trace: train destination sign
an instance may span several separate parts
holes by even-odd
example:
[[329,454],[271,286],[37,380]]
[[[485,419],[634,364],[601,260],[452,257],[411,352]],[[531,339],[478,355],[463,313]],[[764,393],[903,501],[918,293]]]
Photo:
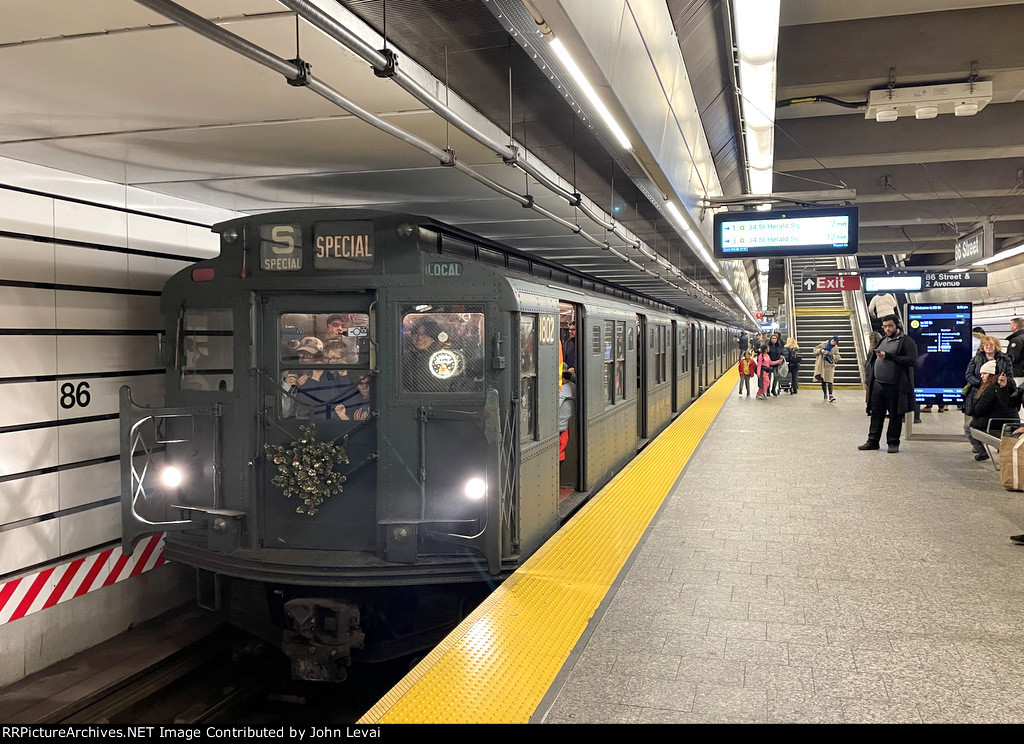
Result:
[[763,258],[816,255],[856,255],[858,243],[858,211],[856,207],[832,207],[828,208],[789,209],[760,212],[728,212],[716,214],[714,220],[714,254],[717,259]]
[[302,267],[302,235],[301,224],[278,224],[276,225],[260,225],[259,229],[260,247],[260,267],[266,271],[299,271]]
[[908,304],[907,309],[907,333],[916,342],[918,351],[918,362],[915,372],[915,396],[919,402],[949,404],[962,402],[963,394],[964,372],[971,358],[972,303],[941,303],[937,304]]
[[987,272],[980,271],[972,272],[932,273],[924,274],[924,289],[975,287],[987,287]]
[[372,267],[374,262],[373,223],[368,220],[349,221],[318,222],[313,225],[313,262],[315,270],[364,270]]

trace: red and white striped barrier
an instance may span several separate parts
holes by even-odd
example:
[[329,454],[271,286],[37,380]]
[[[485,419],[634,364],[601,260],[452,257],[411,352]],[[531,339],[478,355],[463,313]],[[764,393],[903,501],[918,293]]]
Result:
[[35,573],[0,584],[0,624],[4,624],[143,573],[164,564],[164,534],[156,534],[140,542],[131,557],[123,556],[119,547],[107,549],[99,553],[47,568]]

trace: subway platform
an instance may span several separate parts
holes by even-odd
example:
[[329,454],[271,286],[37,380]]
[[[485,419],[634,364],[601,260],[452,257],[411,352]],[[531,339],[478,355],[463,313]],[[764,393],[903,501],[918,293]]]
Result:
[[[419,701],[403,708],[433,671],[419,668],[363,721],[524,721],[554,723],[1016,723],[1024,721],[1024,678],[1018,667],[1024,648],[1024,547],[1011,543],[1008,536],[1024,532],[1024,494],[1005,491],[991,462],[975,462],[967,442],[905,441],[899,453],[857,451],[869,427],[861,391],[837,391],[837,403],[825,403],[818,389],[761,401],[737,395],[732,372],[711,390],[718,398],[705,424],[677,421],[678,430],[701,428],[702,439],[595,608],[524,715],[519,694],[543,675],[534,656],[482,681],[473,677],[478,664],[492,665],[508,635],[485,608],[462,625],[461,635],[424,662],[428,665],[447,658],[452,673]],[[925,413],[916,433],[962,432],[962,413]],[[525,645],[545,647],[545,626],[529,619]],[[505,618],[528,614],[514,582]],[[563,594],[579,581],[556,579],[550,565],[541,579]],[[452,662],[450,656],[462,643],[469,651]],[[707,394],[696,405],[711,405]]]

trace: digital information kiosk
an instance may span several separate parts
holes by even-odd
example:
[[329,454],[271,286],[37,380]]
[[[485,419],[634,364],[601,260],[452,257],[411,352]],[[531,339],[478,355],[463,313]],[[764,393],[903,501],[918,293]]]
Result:
[[[918,361],[915,371],[915,394],[918,404],[962,405],[962,392],[965,382],[965,371],[971,357],[972,345],[972,303],[940,303],[936,304],[907,304],[906,332],[915,341],[918,351]],[[963,434],[951,435],[916,435],[916,439],[963,441]],[[908,424],[908,435],[913,436],[912,426]]]

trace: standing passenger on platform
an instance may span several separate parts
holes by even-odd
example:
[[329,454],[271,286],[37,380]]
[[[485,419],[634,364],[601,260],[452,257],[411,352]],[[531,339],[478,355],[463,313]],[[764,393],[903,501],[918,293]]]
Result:
[[759,384],[756,399],[761,400],[767,399],[771,377],[771,368],[781,363],[781,357],[776,361],[772,361],[769,354],[767,345],[764,345],[759,348],[757,359],[757,371]]
[[881,327],[881,321],[885,316],[897,314],[898,303],[894,295],[886,292],[877,294],[872,298],[868,306],[868,312],[872,322],[873,329],[876,330]]
[[1010,320],[1010,334],[1007,338],[1006,353],[1012,362],[1013,377],[1016,387],[1020,388],[1024,387],[1024,318],[1016,317]]
[[737,340],[741,356],[748,351],[749,347],[749,337],[746,331],[744,330],[740,332]]
[[738,367],[740,377],[739,390],[739,394],[742,395],[745,387],[747,397],[750,396],[750,379],[755,376],[756,370],[756,365],[750,350],[743,351],[743,356],[739,362]]
[[789,364],[790,378],[790,394],[795,396],[798,392],[798,375],[801,361],[801,357],[797,341],[794,337],[789,337],[785,345],[785,349],[789,351],[787,360]]
[[771,395],[775,396],[779,396],[780,381],[777,367],[781,364],[781,361],[784,357],[782,344],[778,333],[772,333],[769,340],[768,349],[769,357],[774,364],[771,371]]
[[838,349],[838,335],[833,335],[829,340],[816,346],[814,350],[815,357],[814,380],[820,382],[824,401],[835,402],[834,391],[834,377],[836,364],[842,359]]
[[917,359],[917,346],[911,338],[902,333],[896,315],[889,315],[882,319],[882,328],[886,336],[874,350],[875,360],[869,371],[871,419],[868,440],[857,448],[861,450],[878,450],[886,413],[890,417],[886,434],[889,454],[898,453],[904,415],[913,409],[914,385],[914,370]]

